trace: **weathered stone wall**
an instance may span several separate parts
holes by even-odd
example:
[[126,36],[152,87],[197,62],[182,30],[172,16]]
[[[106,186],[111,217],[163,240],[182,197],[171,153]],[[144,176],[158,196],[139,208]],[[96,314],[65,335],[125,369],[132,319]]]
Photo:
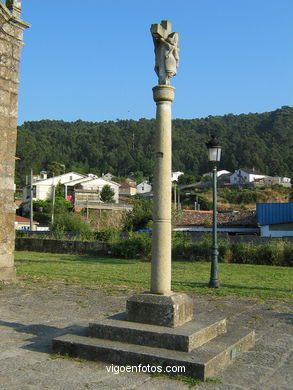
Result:
[[13,254],[14,250],[14,241],[15,237],[14,228],[15,213],[14,198],[14,179],[17,124],[18,88],[19,66],[23,34],[23,29],[29,26],[19,18],[13,7],[13,1],[7,2],[10,8],[9,10],[0,0],[0,228],[0,282],[15,280],[14,258]]
[[[218,232],[218,239],[227,241],[229,243],[238,243],[240,242],[248,244],[257,245],[261,245],[270,243],[274,241],[288,241],[293,243],[293,237],[282,237],[278,238],[270,237],[263,237],[256,235],[242,234],[244,235],[229,235],[228,233]],[[204,236],[209,235],[211,236],[212,232],[188,232],[191,238],[192,242],[199,242],[203,240]]]
[[31,238],[16,238],[16,250],[52,253],[80,254],[100,255],[106,255],[110,249],[110,244],[93,241],[78,241],[62,240],[58,240]]
[[[92,241],[79,241],[46,239],[29,237],[17,237],[15,242],[16,244],[15,249],[18,251],[28,251],[50,253],[84,254],[103,256],[111,253],[111,243]],[[243,235],[236,236],[220,235],[219,239],[224,239],[231,244],[239,242],[242,242],[247,244],[258,245],[268,244],[275,241],[287,241],[293,243],[293,237],[276,238],[272,238],[248,235],[247,236]],[[204,235],[196,234],[192,236],[192,242],[200,242]]]

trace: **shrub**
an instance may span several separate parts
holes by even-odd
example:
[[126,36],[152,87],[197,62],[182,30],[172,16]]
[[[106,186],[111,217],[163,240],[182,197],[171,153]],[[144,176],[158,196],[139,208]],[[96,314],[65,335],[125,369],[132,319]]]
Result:
[[29,232],[25,230],[16,230],[15,233],[16,238],[28,237],[30,236],[30,232]]
[[174,243],[172,243],[172,254],[174,259],[181,259],[193,261],[210,261],[211,249],[210,243],[205,238],[200,242],[191,242],[185,239],[181,239]]
[[282,265],[283,263],[283,252],[284,246],[282,242],[278,243],[279,242],[272,242],[268,244],[256,247],[255,254],[254,264],[267,265]]
[[95,237],[97,241],[106,242],[114,242],[118,241],[120,232],[120,229],[114,228],[106,228],[108,229],[104,229],[95,233]]
[[244,243],[240,242],[241,243],[236,243],[231,245],[232,257],[232,262],[237,263],[247,264],[248,263],[253,264],[255,259],[255,247],[249,244]]
[[119,256],[126,258],[151,258],[151,236],[147,233],[130,233],[129,238],[121,240],[113,245],[113,254]]
[[59,234],[62,232],[66,232],[79,233],[84,235],[84,236],[92,234],[92,231],[89,225],[85,219],[81,215],[73,213],[65,213],[63,214],[59,214],[55,215],[53,227],[52,231],[57,233],[55,234]]
[[[211,261],[212,249],[212,238],[210,234],[204,234],[202,240],[199,242],[191,242],[189,234],[184,232],[176,232],[176,236],[173,235],[172,244],[172,254],[174,259],[181,259],[195,261]],[[218,244],[218,248],[219,254],[218,258],[220,262],[231,262],[231,251],[227,243],[223,240],[219,240]]]
[[218,247],[219,253],[219,261],[221,262],[228,263],[232,262],[232,252],[230,247],[226,241],[220,239]]
[[293,266],[293,245],[289,242],[285,242],[284,245],[284,255],[283,260],[284,266]]
[[59,226],[58,223],[53,231],[53,235],[54,239],[58,240],[62,240],[66,238],[66,234],[65,231],[64,226],[63,226],[60,224]]
[[232,261],[236,263],[251,264],[268,265],[289,266],[293,266],[293,247],[290,243],[281,241],[282,242],[273,241],[269,243],[256,246],[250,244],[240,243],[233,244],[231,247],[232,253]]
[[129,231],[136,231],[142,229],[147,229],[151,227],[152,223],[153,202],[149,200],[139,199],[133,199],[133,210],[126,213],[125,217],[124,215],[123,226],[124,230]]
[[258,199],[258,201],[263,200],[263,199],[262,195],[258,193],[254,190],[244,189],[240,189],[242,190],[231,190],[221,191],[221,194],[224,199],[230,203],[242,204],[246,204],[255,203]]
[[172,246],[174,247],[183,245],[181,246],[184,246],[189,245],[191,242],[190,234],[188,232],[174,231],[172,233]]

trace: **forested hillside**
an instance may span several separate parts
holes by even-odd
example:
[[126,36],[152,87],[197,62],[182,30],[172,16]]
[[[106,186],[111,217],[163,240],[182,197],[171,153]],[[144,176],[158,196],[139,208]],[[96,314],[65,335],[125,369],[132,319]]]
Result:
[[[30,122],[25,122],[18,130],[17,152],[16,175],[18,184],[22,184],[31,167],[35,173],[47,169],[54,161],[65,165],[67,171],[98,174],[109,172],[121,177],[131,172],[142,172],[146,176],[151,175],[153,170],[153,145],[155,126],[155,120],[140,119],[139,121],[129,120],[124,120],[97,122],[87,122],[79,120],[75,122],[66,122],[59,120],[46,120]],[[232,171],[240,167],[254,168],[269,175],[293,176],[293,107],[285,106],[280,109],[267,113],[215,116],[191,120],[177,119],[173,120],[173,171],[179,170],[189,174],[199,174],[210,170],[205,145],[211,134],[216,133],[223,146],[220,168]]]

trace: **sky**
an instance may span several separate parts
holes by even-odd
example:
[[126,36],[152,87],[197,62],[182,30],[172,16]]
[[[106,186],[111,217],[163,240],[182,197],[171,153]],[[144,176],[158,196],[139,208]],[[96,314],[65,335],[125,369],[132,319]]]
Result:
[[157,84],[157,77],[154,71],[154,49],[149,25],[166,19],[172,21],[172,30],[180,33],[180,63],[176,75],[170,82],[176,89],[172,112],[173,118],[195,118],[232,113],[267,112],[285,105],[293,105],[293,0],[85,0],[22,0],[22,18],[32,25],[25,31],[20,70],[19,111],[19,122],[47,119],[98,121],[149,118],[155,118],[155,104],[152,97],[152,87]]

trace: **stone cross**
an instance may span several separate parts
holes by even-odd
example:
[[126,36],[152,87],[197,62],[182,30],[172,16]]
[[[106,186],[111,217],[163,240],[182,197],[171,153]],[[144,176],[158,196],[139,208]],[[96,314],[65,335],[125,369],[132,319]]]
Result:
[[153,39],[155,50],[155,71],[158,76],[158,85],[170,85],[170,78],[176,75],[178,65],[179,61],[179,47],[178,49],[179,34],[176,32],[171,33],[171,22],[166,20],[162,20],[160,24],[151,24],[151,32]]
[[189,296],[183,293],[174,293],[171,289],[171,239],[172,235],[171,216],[171,183],[172,149],[171,105],[174,99],[175,88],[169,84],[169,79],[175,74],[178,63],[178,41],[179,33],[171,33],[171,25],[169,21],[164,20],[159,24],[151,24],[151,32],[155,46],[156,62],[155,70],[159,78],[159,84],[153,88],[153,96],[156,103],[155,160],[153,187],[154,192],[153,209],[152,248],[151,277],[151,285],[150,292],[132,296],[127,301],[127,321],[139,322],[162,326],[175,327],[180,326],[192,319],[193,313],[193,301]]
[[171,32],[171,22],[167,20],[163,20],[162,22],[161,20],[161,24],[152,24],[151,27],[151,32],[153,36],[156,34],[164,38],[166,40]]

